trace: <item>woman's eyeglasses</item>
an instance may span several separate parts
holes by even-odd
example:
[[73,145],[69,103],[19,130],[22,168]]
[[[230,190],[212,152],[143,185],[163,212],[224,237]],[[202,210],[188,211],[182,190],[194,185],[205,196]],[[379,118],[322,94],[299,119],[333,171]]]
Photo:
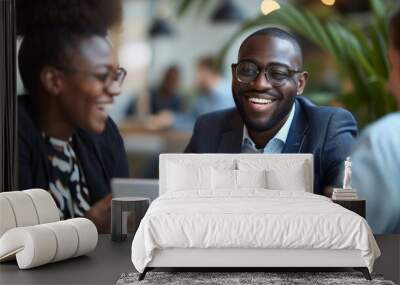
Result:
[[302,71],[296,70],[291,69],[287,66],[279,64],[271,64],[266,67],[262,70],[254,63],[250,61],[243,61],[232,65],[235,70],[235,74],[236,78],[239,82],[248,84],[256,80],[260,73],[264,73],[265,76],[272,86],[278,87],[284,85],[294,74],[303,72]]
[[84,73],[89,75],[101,82],[103,83],[105,88],[109,88],[112,84],[117,83],[118,86],[121,87],[123,83],[126,76],[127,72],[124,68],[120,67],[114,70],[110,69],[105,72],[98,72],[87,70],[71,68],[63,66],[57,66],[56,68],[66,72],[75,73]]

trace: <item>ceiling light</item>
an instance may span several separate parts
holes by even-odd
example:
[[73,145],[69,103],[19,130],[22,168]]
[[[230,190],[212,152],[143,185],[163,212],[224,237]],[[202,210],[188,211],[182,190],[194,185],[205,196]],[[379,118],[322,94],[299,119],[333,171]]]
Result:
[[280,9],[280,4],[273,0],[263,0],[260,7],[263,14],[264,15],[266,15],[276,10]]
[[322,3],[328,6],[333,6],[335,4],[335,0],[321,0]]

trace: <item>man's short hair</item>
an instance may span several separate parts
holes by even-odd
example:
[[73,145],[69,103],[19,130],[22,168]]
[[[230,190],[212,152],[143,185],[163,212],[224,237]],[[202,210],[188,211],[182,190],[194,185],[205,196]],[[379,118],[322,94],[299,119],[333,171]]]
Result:
[[275,27],[268,27],[256,31],[248,36],[242,43],[239,49],[240,50],[241,50],[245,43],[252,38],[256,36],[262,36],[273,37],[289,41],[293,46],[297,54],[298,53],[300,57],[300,64],[299,68],[302,69],[303,67],[303,57],[302,50],[296,38],[285,30]]

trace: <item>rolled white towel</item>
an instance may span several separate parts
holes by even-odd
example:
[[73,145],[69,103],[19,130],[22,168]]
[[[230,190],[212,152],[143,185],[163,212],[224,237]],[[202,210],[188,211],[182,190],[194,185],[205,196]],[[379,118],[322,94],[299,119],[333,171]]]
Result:
[[0,193],[0,195],[8,200],[12,209],[14,214],[17,227],[22,227],[36,225],[39,223],[38,215],[35,208],[33,201],[30,196],[22,191],[14,191],[10,192],[4,192]]
[[94,223],[88,219],[84,218],[76,218],[72,219],[66,220],[64,222],[68,223],[73,226],[78,234],[78,247],[73,257],[79,256],[87,253],[95,249],[97,245],[98,239],[98,234],[97,229]]
[[60,220],[59,211],[55,202],[50,193],[42,189],[27,189],[29,190],[5,192],[0,193],[0,237],[7,231],[12,228],[16,227],[31,226],[46,223],[55,222]]
[[26,269],[42,265],[51,262],[56,253],[57,247],[57,241],[54,233],[49,228],[39,225],[34,226],[13,228],[5,233],[0,239],[0,261],[11,260],[16,256],[17,262],[20,269]]
[[36,267],[47,263],[54,262],[86,254],[95,249],[98,239],[98,235],[96,227],[90,220],[83,218],[76,218],[68,220],[26,227],[19,227],[8,230],[0,239],[0,261],[10,260],[16,257],[18,265],[20,269],[26,269]]
[[15,216],[13,210],[9,201],[5,196],[0,195],[0,237],[6,232],[11,229],[16,227],[17,226]]
[[58,222],[43,224],[43,227],[47,227],[53,232],[56,237],[57,246],[55,254],[51,262],[55,262],[73,257],[78,249],[78,241],[79,239],[78,234],[74,228],[72,228],[70,223],[66,223],[64,222]]
[[60,221],[59,211],[55,202],[51,195],[48,191],[41,189],[29,189],[22,192],[28,194],[31,198],[33,202],[38,216],[39,224],[49,223],[53,222]]

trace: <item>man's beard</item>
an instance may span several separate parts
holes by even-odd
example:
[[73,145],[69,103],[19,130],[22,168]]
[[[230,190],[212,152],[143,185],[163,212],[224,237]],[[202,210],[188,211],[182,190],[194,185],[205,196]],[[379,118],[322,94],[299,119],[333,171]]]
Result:
[[295,96],[293,96],[289,102],[283,106],[281,110],[278,110],[278,112],[271,115],[266,122],[260,123],[253,121],[249,118],[244,110],[242,103],[238,98],[241,97],[245,97],[242,92],[238,92],[236,96],[233,90],[232,90],[234,101],[237,109],[244,123],[249,130],[256,132],[264,132],[272,129],[280,123],[290,112],[292,108],[295,101]]

